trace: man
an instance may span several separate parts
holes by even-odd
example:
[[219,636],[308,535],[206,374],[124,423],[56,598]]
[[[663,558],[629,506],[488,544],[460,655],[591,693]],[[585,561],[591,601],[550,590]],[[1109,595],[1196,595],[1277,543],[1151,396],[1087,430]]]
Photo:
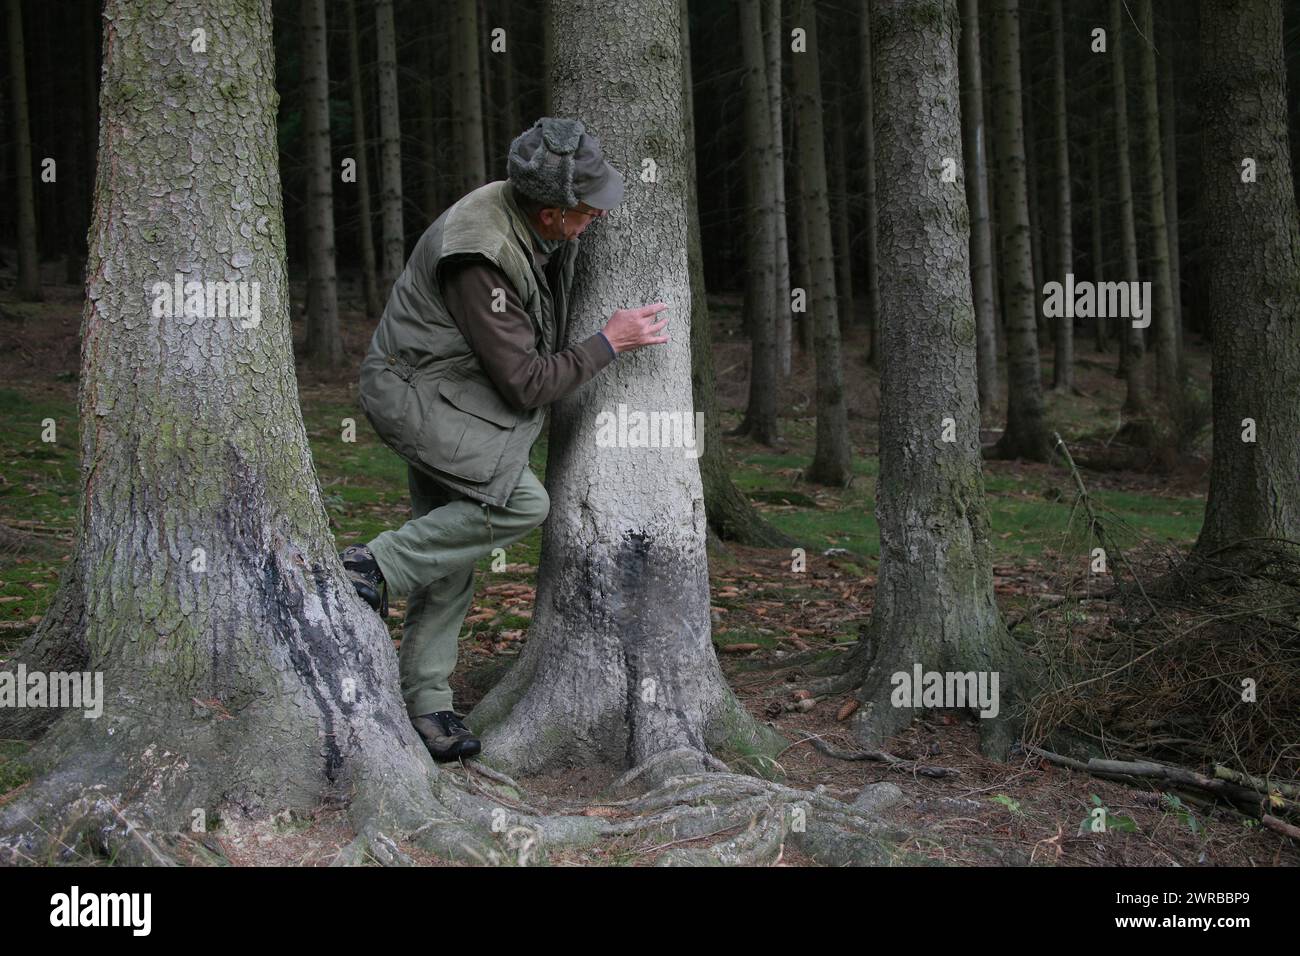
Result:
[[584,384],[621,353],[665,341],[662,303],[614,312],[600,332],[564,349],[578,235],[623,199],[623,176],[604,160],[599,142],[577,119],[543,118],[511,143],[507,179],[474,189],[441,215],[421,237],[396,282],[361,369],[359,401],[380,437],[407,461],[413,519],[343,553],[343,563],[362,598],[386,617],[388,597],[409,595],[399,659],[402,690],[410,718],[436,760],[477,755],[482,745],[453,710],[448,679],[456,663],[459,631],[472,600],[474,564],[479,559],[522,538],[546,519],[550,497],[528,466],[529,451],[541,429],[546,405]]

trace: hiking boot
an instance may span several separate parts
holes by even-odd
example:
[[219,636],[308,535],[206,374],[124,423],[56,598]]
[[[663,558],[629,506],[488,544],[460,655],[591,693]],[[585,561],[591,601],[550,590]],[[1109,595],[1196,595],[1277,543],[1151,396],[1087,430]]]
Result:
[[340,556],[344,567],[359,596],[383,618],[388,617],[388,599],[386,582],[373,553],[366,545],[353,545],[344,550]]
[[435,760],[446,761],[477,755],[481,749],[481,742],[453,711],[442,711],[412,718],[412,723]]

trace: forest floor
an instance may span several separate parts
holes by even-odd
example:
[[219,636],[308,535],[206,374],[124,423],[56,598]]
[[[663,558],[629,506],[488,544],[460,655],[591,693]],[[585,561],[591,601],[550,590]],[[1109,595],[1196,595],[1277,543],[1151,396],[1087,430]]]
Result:
[[[850,696],[807,701],[807,675],[797,667],[781,669],[783,659],[804,651],[845,654],[869,619],[879,551],[874,506],[879,377],[861,360],[865,343],[857,326],[847,329],[844,348],[855,478],[847,489],[810,486],[799,477],[811,457],[814,431],[812,358],[802,354],[778,401],[785,446],[774,449],[727,437],[734,478],[768,520],[807,547],[807,571],[793,572],[790,552],[732,546],[710,556],[714,638],[724,672],[744,705],[791,741],[779,760],[784,783],[851,801],[866,785],[888,780],[904,794],[882,814],[927,836],[911,849],[944,863],[988,862],[988,854],[968,851],[968,843],[1006,847],[1006,859],[1041,865],[1296,865],[1300,848],[1231,811],[1166,802],[1154,787],[1146,792],[1023,757],[1004,765],[979,754],[976,717],[933,710],[888,744],[892,754],[960,772],[937,780],[875,763],[837,761],[811,746],[818,738],[838,750],[855,749],[841,714]],[[79,484],[76,391],[81,290],[56,286],[41,305],[0,304],[0,663],[41,619],[69,552]],[[1006,617],[1021,620],[1056,601],[1063,568],[1088,560],[1088,541],[1080,535],[1072,479],[1064,466],[990,461],[984,470],[995,553],[995,591]],[[376,438],[356,403],[355,370],[331,377],[299,369],[300,395],[325,502],[340,547],[367,539],[409,517],[404,464]],[[510,548],[503,571],[482,561],[453,684],[458,712],[467,714],[522,647],[531,620],[541,529]],[[1202,448],[1159,470],[1080,470],[1097,504],[1155,546],[1181,548],[1193,543],[1202,520],[1209,463]],[[1048,418],[1082,462],[1110,460],[1124,386],[1114,373],[1114,358],[1079,342],[1077,394],[1048,394]],[[323,811],[301,822],[249,826],[232,823],[221,839],[235,863],[329,863],[351,836],[337,811]],[[724,431],[738,423],[745,402],[748,347],[738,333],[736,302],[719,298],[714,307],[715,357]],[[582,769],[521,781],[535,806],[572,811],[593,804],[617,770]],[[630,842],[552,854],[553,863],[645,865],[666,847]],[[22,743],[0,741],[0,797],[23,783]],[[359,313],[344,312],[345,346],[355,365],[367,346],[372,323]],[[1208,386],[1208,354],[1189,340],[1189,372],[1202,397]],[[1122,824],[1096,834],[1083,825],[1097,805]],[[388,623],[395,642],[400,642],[403,602],[397,602]],[[545,475],[545,434],[532,451],[534,471]],[[57,441],[41,441],[46,418],[56,422]],[[345,419],[355,420],[356,442],[342,441]],[[797,851],[786,851],[784,865],[810,865]]]

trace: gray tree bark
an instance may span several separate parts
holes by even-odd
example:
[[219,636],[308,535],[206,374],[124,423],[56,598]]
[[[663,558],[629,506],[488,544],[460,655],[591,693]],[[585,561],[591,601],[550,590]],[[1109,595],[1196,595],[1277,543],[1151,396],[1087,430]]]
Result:
[[970,284],[968,214],[964,189],[937,176],[935,157],[962,157],[960,95],[957,66],[960,23],[955,0],[876,0],[877,145],[881,167],[892,171],[880,189],[882,307],[884,360],[881,381],[881,452],[876,511],[881,537],[880,572],[869,635],[850,660],[850,671],[862,676],[855,733],[863,744],[874,748],[917,716],[914,707],[891,705],[892,675],[920,663],[924,670],[999,671],[1000,716],[980,721],[982,746],[988,754],[1004,757],[1014,725],[1009,704],[1019,689],[1018,653],[1001,620],[993,592],[990,535],[981,468],[976,353],[976,324]]
[[[553,0],[548,9],[555,36],[554,107],[559,115],[582,115],[601,140],[610,163],[625,171],[641,170],[644,158],[655,160],[658,181],[646,183],[632,173],[623,204],[587,231],[575,273],[569,339],[586,338],[613,309],[654,299],[669,304],[676,331],[667,344],[631,355],[552,407],[546,483],[552,506],[545,528],[533,624],[520,660],[471,713],[470,723],[483,734],[483,761],[504,770],[530,773],[568,764],[610,764],[630,768],[613,789],[642,789],[678,772],[719,767],[711,753],[774,752],[780,738],[749,715],[726,685],[711,642],[704,499],[698,463],[681,448],[597,448],[596,415],[628,402],[633,410],[692,413],[681,397],[690,394],[690,335],[691,293],[687,249],[689,172],[684,130],[681,49],[678,0],[661,0],[611,7],[599,0]],[[601,22],[605,41],[593,47],[589,42],[593,22]]]
[[401,157],[401,128],[397,80],[397,62],[392,0],[375,0],[378,85],[381,141],[380,164],[381,168],[382,260],[382,274],[379,291],[381,299],[386,299],[396,278],[404,267],[405,259]]
[[852,475],[838,320],[824,139],[819,47],[815,4],[808,0],[797,0],[792,24],[806,31],[806,52],[794,52],[795,109],[798,125],[804,223],[807,227],[811,289],[806,290],[812,314],[816,373],[816,444],[813,461],[806,473],[807,480],[834,486],[846,486]]
[[1164,176],[1164,160],[1162,156],[1152,0],[1137,0],[1141,33],[1139,43],[1144,135],[1144,170],[1149,183],[1149,214],[1151,241],[1150,265],[1153,297],[1152,328],[1156,361],[1156,394],[1171,422],[1177,425],[1182,415],[1183,391],[1178,372],[1179,364],[1177,348],[1176,317],[1169,257],[1170,248],[1166,217],[1166,202]]
[[785,139],[783,117],[782,66],[782,51],[785,37],[781,12],[782,0],[763,0],[765,27],[764,37],[769,108],[771,119],[771,140],[775,151],[774,206],[774,248],[777,358],[781,378],[788,378],[792,370],[792,333],[793,317],[790,301],[791,274],[785,181]]
[[482,76],[480,64],[480,48],[483,43],[479,32],[478,0],[456,0],[453,42],[456,53],[453,81],[453,121],[456,134],[457,152],[462,194],[487,183],[484,149],[484,128],[482,102]]
[[1037,331],[1037,300],[1031,248],[1024,126],[1022,116],[1019,12],[1017,0],[993,0],[993,93],[997,158],[996,187],[999,227],[1002,232],[999,272],[1003,276],[1007,331],[1008,406],[1006,430],[993,452],[1000,457],[1047,461],[1050,449],[1044,413]]
[[962,124],[967,194],[971,224],[971,276],[976,322],[978,389],[981,410],[986,413],[996,403],[998,391],[996,320],[993,296],[993,248],[989,208],[988,171],[986,157],[986,128],[984,123],[982,71],[981,67],[978,0],[961,0],[962,29],[960,59],[960,71],[962,82]]
[[[1109,44],[1108,55],[1111,59],[1113,105],[1115,166],[1120,218],[1120,240],[1124,268],[1118,281],[1139,281],[1131,166],[1123,35],[1125,19],[1122,0],[1110,0]],[[1127,390],[1122,412],[1133,436],[1139,443],[1148,438],[1150,433],[1149,408],[1143,359],[1145,350],[1142,329],[1134,327],[1130,319],[1120,318],[1119,333],[1125,342],[1121,357],[1121,369],[1126,379]]]
[[[1208,303],[1213,340],[1213,457],[1205,521],[1195,549],[1202,557],[1251,539],[1286,539],[1293,550],[1300,547],[1300,441],[1297,437],[1296,410],[1300,405],[1300,226],[1291,171],[1280,4],[1266,0],[1213,1],[1202,3],[1199,45],[1202,72],[1198,113],[1201,125],[1200,180],[1203,199]],[[1243,161],[1255,160],[1256,181],[1243,183]],[[1256,424],[1255,442],[1243,441],[1247,418]],[[1223,564],[1230,557],[1219,553],[1213,560]],[[1255,545],[1280,544],[1256,540]]]
[[859,10],[861,67],[861,90],[863,110],[864,185],[866,214],[865,238],[866,250],[865,277],[868,303],[869,343],[867,359],[869,366],[880,369],[880,300],[877,239],[878,231],[874,122],[874,94],[871,77],[874,56],[871,29],[871,0],[860,0]]
[[832,216],[835,250],[837,301],[837,311],[841,331],[854,324],[854,303],[850,233],[849,197],[844,114],[841,97],[837,93],[831,113],[832,131],[831,135],[832,161]]
[[744,296],[745,325],[751,333],[751,355],[747,411],[736,433],[748,435],[761,444],[772,446],[781,441],[777,409],[778,393],[777,314],[783,307],[776,298],[775,251],[775,182],[778,172],[771,125],[770,101],[767,86],[767,63],[762,28],[760,0],[740,0],[738,5],[743,63],[745,67],[745,117],[746,249]]
[[33,178],[32,154],[21,3],[12,0],[8,4],[8,48],[13,118],[15,178],[17,194],[14,198],[17,209],[16,223],[18,251],[18,277],[16,293],[23,301],[38,301],[42,299]]
[[[381,621],[358,600],[339,563],[309,451],[294,374],[278,161],[271,0],[177,0],[163,5],[107,0],[99,162],[82,333],[79,405],[83,487],[74,550],[50,610],[16,657],[32,670],[91,670],[103,676],[102,715],[87,720],[80,709],[0,709],[0,736],[39,739],[25,758],[38,776],[0,809],[0,862],[63,861],[88,853],[130,864],[211,861],[213,855],[190,836],[199,810],[208,820],[346,805],[364,843],[383,831],[410,836],[439,853],[469,860],[493,847],[490,805],[476,800],[474,826],[452,821],[449,779],[437,771],[404,713],[392,644]],[[157,304],[155,282],[170,286],[177,272],[185,281],[250,283],[259,309],[236,318],[205,309],[178,319]],[[206,53],[191,50],[189,29],[196,22],[207,28]],[[167,157],[187,157],[181,172]]]
[[1173,50],[1169,49],[1159,59],[1160,96],[1167,107],[1160,113],[1162,155],[1164,168],[1165,208],[1169,249],[1169,265],[1174,318],[1175,348],[1178,359],[1178,380],[1185,383],[1187,376],[1183,338],[1184,332],[1182,314],[1180,232],[1179,225],[1177,159],[1178,100],[1175,93],[1173,80],[1174,66]]
[[[1072,203],[1064,37],[1065,33],[1062,11],[1062,0],[1051,0],[1051,27],[1054,44],[1053,66],[1054,128],[1054,185],[1056,193],[1055,280],[1064,283],[1066,274],[1074,271]],[[1073,318],[1064,309],[1058,318],[1055,331],[1053,384],[1058,391],[1069,392],[1074,388],[1074,341]]]
[[362,259],[363,286],[367,316],[372,320],[377,320],[382,308],[379,297],[375,249],[374,245],[368,156],[369,142],[366,133],[366,109],[359,53],[359,33],[354,0],[345,0],[345,7],[348,37],[350,88],[355,139],[353,150],[356,167],[356,184],[358,191],[359,230],[358,237]]
[[[1088,152],[1091,195],[1091,252],[1094,283],[1105,281],[1105,252],[1104,243],[1102,177],[1101,167],[1102,143],[1106,128],[1103,104],[1099,101],[1094,104],[1094,117],[1093,132]],[[1112,320],[1098,316],[1094,324],[1095,345],[1098,352],[1106,352],[1109,347],[1109,328]]]
[[332,183],[333,171],[330,145],[329,94],[325,0],[302,0],[300,8],[303,49],[303,111],[305,160],[307,168],[306,199],[307,241],[306,354],[310,364],[318,368],[333,368],[341,365],[343,357],[339,326]]

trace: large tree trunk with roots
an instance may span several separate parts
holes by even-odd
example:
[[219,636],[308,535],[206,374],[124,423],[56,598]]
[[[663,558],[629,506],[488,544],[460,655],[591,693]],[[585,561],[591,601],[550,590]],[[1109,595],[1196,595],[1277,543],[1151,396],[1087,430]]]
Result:
[[[70,860],[87,850],[147,863],[204,855],[184,837],[196,819],[346,804],[364,838],[426,826],[422,841],[442,852],[481,857],[489,848],[490,807],[481,804],[478,829],[451,821],[441,779],[408,722],[399,696],[395,655],[382,623],[358,601],[336,558],[299,408],[292,357],[276,134],[270,3],[199,1],[145,4],[108,0],[100,148],[83,326],[80,397],[83,482],[75,552],[50,611],[17,656],[31,670],[91,671],[103,674],[103,716],[86,720],[80,710],[0,711],[0,737],[40,737],[27,758],[40,776],[0,811],[0,860]],[[183,281],[244,283],[258,310],[232,317],[159,300],[156,282],[170,289],[177,273]],[[188,30],[196,22],[207,28],[207,52],[192,52]]]
[[[683,131],[679,17],[676,0],[610,8],[597,0],[567,0],[549,6],[555,31],[554,108],[559,115],[582,115],[600,138],[611,163],[630,172],[624,205],[589,231],[575,273],[569,337],[581,339],[617,308],[658,300],[668,303],[678,331],[668,344],[630,355],[553,407],[546,482],[552,506],[545,530],[533,625],[522,658],[471,714],[470,723],[483,733],[483,761],[502,770],[530,773],[575,763],[620,765],[630,770],[620,782],[639,789],[679,772],[718,767],[714,753],[773,752],[781,738],[746,712],[724,681],[711,641],[704,504],[698,462],[681,448],[597,448],[596,415],[628,402],[632,411],[691,414],[689,328],[691,298],[686,246],[688,157]],[[591,24],[600,23],[602,43],[591,44]],[[643,168],[655,170],[650,183],[637,175]]]
[[303,112],[307,175],[306,211],[307,215],[307,253],[308,271],[306,305],[306,353],[314,367],[332,368],[342,364],[342,344],[339,325],[332,182],[333,176],[330,146],[329,93],[325,0],[302,0],[301,8],[303,35]]
[[816,442],[813,460],[805,475],[809,481],[835,486],[846,486],[852,477],[851,454],[843,380],[825,153],[816,5],[808,0],[797,0],[792,25],[805,31],[806,49],[791,53],[794,59],[795,101],[800,156],[798,167],[802,188],[802,211],[808,239],[810,287],[807,291],[807,306],[812,309],[816,376]]
[[759,0],[740,4],[739,12],[742,54],[744,59],[745,133],[745,190],[746,198],[745,219],[746,241],[745,252],[744,317],[752,341],[747,410],[736,434],[747,435],[768,447],[780,443],[777,403],[779,395],[776,317],[778,308],[785,306],[775,299],[774,247],[775,235],[775,181],[778,174],[771,122],[766,59]]
[[877,0],[874,29],[878,160],[892,173],[880,188],[883,371],[881,376],[880,463],[876,512],[882,538],[879,578],[870,630],[832,686],[859,683],[855,735],[871,748],[907,725],[917,713],[911,706],[892,706],[893,673],[912,675],[915,663],[925,671],[998,672],[1000,715],[980,721],[982,746],[989,755],[1004,756],[1015,725],[1010,704],[1019,693],[1021,663],[994,601],[988,516],[981,472],[976,354],[976,325],[969,276],[968,210],[962,186],[944,182],[935,168],[940,157],[961,157],[957,54],[960,23],[954,0]]
[[997,187],[998,223],[1002,232],[999,271],[1003,278],[1006,308],[1008,401],[1006,430],[992,453],[1001,457],[1046,461],[1049,456],[1049,440],[1046,428],[1037,333],[1037,299],[1031,238],[1021,86],[1019,10],[1017,0],[995,0],[993,18],[993,98],[996,110],[995,133],[997,140]]
[[[1227,564],[1234,556],[1218,552],[1241,545],[1300,547],[1300,444],[1295,427],[1300,395],[1300,229],[1291,170],[1282,40],[1282,14],[1278,4],[1260,0],[1239,3],[1210,2],[1202,5],[1200,36],[1201,193],[1203,202],[1209,315],[1213,334],[1213,457],[1205,522],[1195,549],[1198,556]],[[1245,159],[1254,160],[1254,182],[1243,181]]]

